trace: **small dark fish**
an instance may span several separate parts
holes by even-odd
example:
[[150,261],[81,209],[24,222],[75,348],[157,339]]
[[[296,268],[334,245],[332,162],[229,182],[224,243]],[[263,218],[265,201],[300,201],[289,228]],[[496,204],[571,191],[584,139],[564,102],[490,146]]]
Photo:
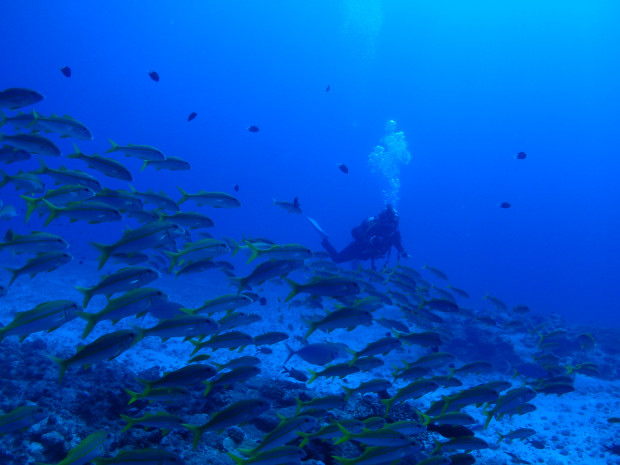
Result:
[[267,304],[267,301],[265,297],[261,297],[259,300],[260,305],[263,306]]
[[150,71],[148,74],[151,79],[156,82],[159,82],[160,78],[158,72],[154,71]]
[[256,132],[260,132],[258,131],[260,130],[258,126],[253,125],[249,127],[248,126],[248,131],[256,133]]
[[330,90],[330,85],[327,85],[326,90],[324,91],[329,92]]
[[239,186],[238,184],[234,184],[233,187],[234,191],[237,192],[239,191]]
[[260,353],[268,355],[273,353],[273,350],[267,347],[259,347],[258,350]]
[[519,152],[515,157],[515,158],[520,160],[525,159],[527,155],[526,154],[525,152]]
[[66,77],[71,77],[72,71],[71,73],[71,68],[68,66],[66,66],[60,69],[60,70],[62,74]]
[[[197,115],[197,112],[194,112],[190,113],[187,119],[188,122],[191,121],[195,119]],[[158,80],[157,78],[156,80]]]
[[507,209],[511,207],[511,204],[507,202],[502,202],[499,206],[501,207],[499,208]]
[[307,375],[303,372],[294,368],[290,368],[284,367],[283,373],[285,373],[292,378],[296,380],[301,382],[305,382],[309,380],[308,379]]
[[338,167],[342,173],[347,174],[349,173],[349,171],[348,167],[344,164],[339,164]]

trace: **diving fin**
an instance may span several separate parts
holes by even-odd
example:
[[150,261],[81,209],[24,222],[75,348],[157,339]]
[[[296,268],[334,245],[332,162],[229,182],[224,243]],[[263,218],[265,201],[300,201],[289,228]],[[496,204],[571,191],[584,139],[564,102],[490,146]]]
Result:
[[316,220],[313,219],[309,217],[306,217],[306,218],[314,228],[321,236],[324,239],[328,237],[329,236],[321,227]]

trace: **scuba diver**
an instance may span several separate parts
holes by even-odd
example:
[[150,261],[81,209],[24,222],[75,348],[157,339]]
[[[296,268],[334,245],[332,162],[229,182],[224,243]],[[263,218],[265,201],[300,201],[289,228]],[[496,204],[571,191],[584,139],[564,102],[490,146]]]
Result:
[[387,255],[387,260],[389,260],[392,246],[398,251],[398,257],[408,258],[409,256],[402,246],[400,233],[398,229],[399,218],[392,205],[388,204],[377,216],[365,219],[360,225],[353,228],[351,232],[354,240],[339,253],[328,240],[328,235],[318,224],[314,219],[307,217],[308,220],[322,237],[321,244],[335,263],[340,263],[352,260],[371,260],[371,267],[375,269],[374,261]]

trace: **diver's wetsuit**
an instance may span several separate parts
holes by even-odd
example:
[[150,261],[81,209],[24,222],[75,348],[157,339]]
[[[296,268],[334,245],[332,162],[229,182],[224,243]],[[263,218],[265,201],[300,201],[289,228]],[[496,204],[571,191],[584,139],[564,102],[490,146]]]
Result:
[[397,228],[398,224],[396,221],[372,217],[365,220],[361,225],[354,228],[351,233],[355,240],[339,252],[333,246],[329,241],[327,237],[324,237],[321,244],[329,254],[331,259],[336,263],[340,263],[352,260],[371,260],[374,269],[374,260],[383,257],[390,252],[391,247],[395,247],[399,253],[399,256],[407,256],[401,242],[401,235]]

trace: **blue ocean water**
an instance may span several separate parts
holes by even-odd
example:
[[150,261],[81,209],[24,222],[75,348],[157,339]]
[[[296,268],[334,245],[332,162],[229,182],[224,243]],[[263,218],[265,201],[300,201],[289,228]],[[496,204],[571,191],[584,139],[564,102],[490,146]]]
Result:
[[[386,178],[370,171],[367,158],[383,137],[386,121],[395,120],[406,138],[411,162],[400,166],[399,208],[403,240],[413,267],[427,263],[446,271],[453,284],[481,297],[487,292],[545,315],[554,311],[572,321],[618,326],[619,201],[617,148],[619,53],[618,6],[612,2],[501,2],[423,2],[350,0],[334,2],[149,2],[43,2],[32,8],[14,2],[3,5],[4,31],[2,87],[31,87],[47,96],[36,111],[63,112],[88,123],[96,138],[79,146],[86,153],[108,149],[108,137],[119,143],[149,144],[192,162],[191,173],[146,172],[133,182],[138,190],[155,184],[173,196],[181,183],[188,190],[229,190],[238,183],[243,212],[216,212],[221,235],[267,235],[275,240],[319,246],[316,235],[300,216],[289,215],[271,206],[272,198],[291,201],[297,195],[305,213],[317,219],[340,249],[350,241],[350,228],[382,209]],[[109,226],[74,226],[63,234],[99,234]],[[148,79],[150,69],[160,73],[160,83]],[[69,79],[58,69],[68,65],[74,71]],[[340,162],[350,167],[348,176],[336,169]],[[189,124],[185,119],[192,110],[199,116]],[[6,203],[15,201],[7,191],[1,193]],[[521,150],[527,153],[525,161],[513,158]],[[247,132],[249,125],[258,125],[260,133]],[[497,208],[504,201],[511,203],[510,210]]]
[[[612,2],[480,2],[384,0],[122,2],[114,0],[103,3],[67,1],[3,4],[3,61],[0,90],[19,86],[41,92],[46,99],[22,110],[71,115],[89,127],[95,139],[86,141],[46,134],[67,155],[77,147],[86,154],[104,154],[111,144],[147,144],[192,163],[191,171],[141,170],[142,160],[111,153],[132,171],[134,189],[162,191],[179,201],[181,192],[220,191],[236,195],[242,208],[182,207],[207,214],[217,225],[207,231],[217,238],[267,238],[278,244],[298,243],[320,252],[320,237],[304,216],[317,220],[338,250],[352,241],[351,229],[392,203],[399,213],[403,246],[410,256],[398,260],[438,287],[447,283],[422,268],[426,264],[444,271],[450,284],[469,293],[470,299],[458,299],[461,315],[438,312],[447,323],[422,324],[398,306],[386,306],[380,316],[397,320],[411,331],[436,330],[445,338],[441,347],[412,347],[379,356],[386,364],[373,374],[390,377],[392,363],[409,362],[438,350],[454,353],[453,369],[481,359],[492,365],[492,373],[463,372],[466,388],[486,381],[510,380],[514,387],[537,386],[536,413],[494,420],[490,429],[475,432],[491,442],[500,433],[528,426],[537,430],[539,443],[508,443],[505,449],[531,460],[554,456],[546,463],[574,463],[589,457],[601,464],[618,451],[612,417],[617,417],[617,333],[606,331],[619,328],[620,198],[618,148],[620,55],[619,6]],[[25,343],[2,339],[0,366],[12,366],[10,383],[0,389],[4,414],[28,400],[52,409],[55,421],[26,430],[12,446],[10,433],[0,445],[0,462],[19,463],[26,446],[29,460],[64,458],[48,435],[53,431],[64,437],[66,450],[103,426],[116,434],[120,414],[142,415],[154,405],[127,406],[122,389],[137,389],[136,376],[147,373],[151,379],[186,362],[193,347],[177,338],[163,344],[156,338],[146,339],[114,362],[103,362],[87,372],[72,366],[57,390],[57,367],[43,355],[69,356],[80,343],[84,322],[78,318],[56,332],[28,338]],[[89,224],[61,219],[43,227],[45,217],[24,221],[26,205],[9,184],[0,189],[0,201],[18,211],[15,217],[0,220],[0,243],[8,230],[23,234],[41,230],[65,237],[75,260],[51,273],[19,277],[0,300],[1,322],[8,325],[16,313],[51,299],[80,299],[74,285],[92,285],[120,264],[97,271],[98,252],[89,242],[111,243],[140,222],[126,217],[120,222]],[[279,373],[287,353],[283,343],[256,350],[264,376],[228,391],[231,397],[203,400],[199,391],[177,412],[193,425],[231,404],[235,396],[287,392],[291,406],[272,398],[274,412],[293,416],[294,398],[308,399],[367,381],[368,375],[299,387]],[[289,344],[299,351],[309,318],[334,310],[334,302],[325,298],[322,311],[302,300],[282,303],[291,288],[276,279],[255,289],[268,304],[252,303],[264,319],[249,332],[286,331]],[[156,286],[192,309],[205,300],[236,291],[224,276],[210,273],[173,278],[162,265]],[[131,430],[106,451],[160,445],[180,453],[193,465],[213,453],[228,460],[212,439],[201,444],[201,458],[190,450],[191,434],[174,431],[166,440]],[[38,169],[41,158],[51,168],[85,169],[111,189],[128,189],[130,184],[89,171],[79,160],[33,156],[33,160],[0,166],[8,174]],[[356,351],[386,335],[388,328],[375,325],[352,332],[315,333],[313,343],[328,337]],[[563,397],[545,394],[545,382],[569,372],[573,378],[552,383],[576,389]],[[509,306],[527,305],[532,312],[525,316],[498,310],[482,296],[489,293]],[[275,426],[264,422],[226,435],[243,434],[258,442]],[[245,276],[255,268],[240,255],[220,257],[235,264],[235,276]],[[117,325],[99,323],[91,338],[137,323],[129,318]],[[15,268],[24,264],[24,257],[0,251],[0,266]],[[290,213],[272,203],[298,199],[304,214]],[[404,381],[395,379],[389,393],[372,393],[377,412],[382,406],[379,397],[396,393]],[[479,463],[491,463],[504,449],[494,446],[479,457]],[[322,367],[297,360],[287,365],[307,374]],[[223,363],[236,354],[220,350],[208,363]],[[321,273],[309,266],[293,278],[299,281]],[[397,260],[393,252],[384,277],[387,281]],[[103,296],[97,296],[88,311],[104,307]],[[471,408],[479,425],[485,422],[484,411]],[[51,178],[43,175],[47,189],[55,187]],[[430,407],[426,396],[414,408]],[[0,287],[11,277],[2,269]],[[152,315],[138,323],[157,324]],[[359,262],[342,265],[356,271]],[[413,414],[409,405],[397,414]],[[8,123],[0,133],[14,133]],[[531,358],[542,355],[550,364]],[[69,65],[70,78],[60,70]],[[17,114],[3,107],[6,117]]]

